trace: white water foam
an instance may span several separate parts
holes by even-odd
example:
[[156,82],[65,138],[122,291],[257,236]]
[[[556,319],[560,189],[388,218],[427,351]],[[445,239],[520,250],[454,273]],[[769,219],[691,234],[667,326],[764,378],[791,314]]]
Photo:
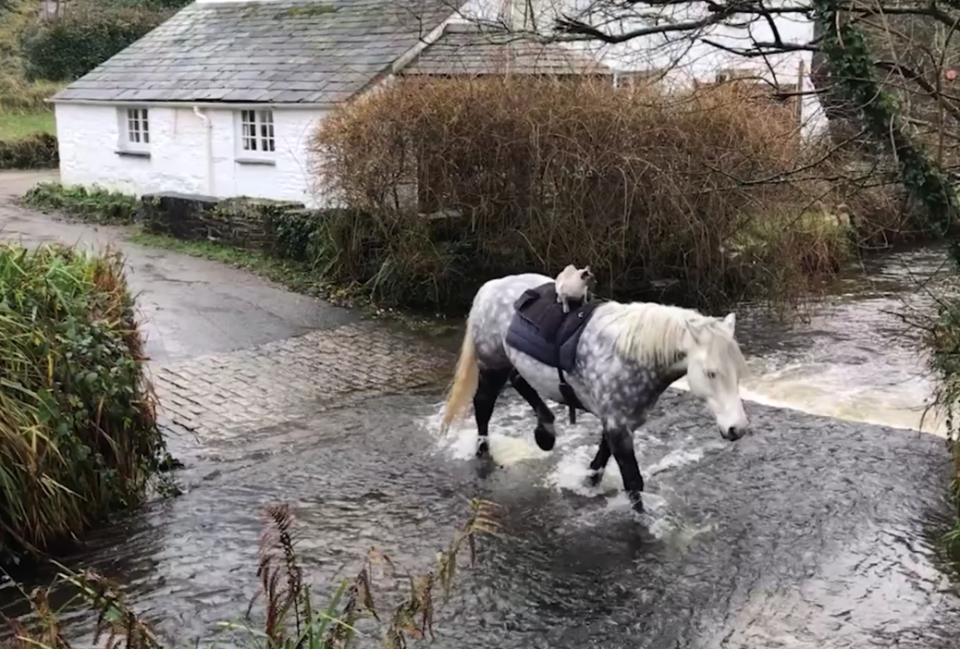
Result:
[[[750,376],[741,381],[740,393],[743,400],[763,405],[856,422],[925,432],[945,436],[946,426],[942,418],[930,413],[924,416],[925,401],[929,398],[929,388],[925,392],[918,377],[910,386],[892,385],[882,387],[858,384],[850,374],[855,370],[845,366],[822,368],[803,363],[796,363],[775,369],[753,369]],[[682,378],[670,386],[676,390],[690,391],[686,379]]]
[[[536,419],[528,404],[516,398],[499,402],[489,427],[488,436],[490,453],[494,462],[505,471],[520,463],[549,461],[553,463],[544,476],[540,485],[561,493],[566,491],[586,498],[605,498],[604,507],[586,509],[571,520],[573,526],[593,526],[606,517],[632,514],[629,501],[622,489],[621,475],[616,462],[609,462],[599,486],[591,487],[587,481],[590,463],[596,451],[600,432],[599,422],[590,413],[578,413],[578,422],[571,426],[566,419],[566,409],[554,407],[557,418],[557,442],[553,450],[547,453],[536,446],[533,435]],[[660,538],[677,535],[690,537],[691,531],[674,513],[667,499],[658,492],[656,476],[666,471],[699,461],[707,450],[715,445],[687,436],[670,439],[671,449],[659,459],[640,467],[646,481],[643,520],[653,534]],[[444,436],[439,433],[443,405],[438,403],[436,412],[422,419],[419,424],[436,439],[435,453],[463,461],[474,458],[478,437],[474,419],[470,416],[450,428]],[[633,436],[638,459],[643,460],[646,452],[659,456],[665,449],[664,441],[654,438],[641,429]]]

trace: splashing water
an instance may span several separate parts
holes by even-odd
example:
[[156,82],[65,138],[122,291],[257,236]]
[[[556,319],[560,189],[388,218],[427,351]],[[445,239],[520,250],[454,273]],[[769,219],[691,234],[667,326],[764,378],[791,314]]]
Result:
[[[554,406],[558,434],[555,448],[549,452],[538,449],[533,438],[535,418],[528,404],[511,392],[502,396],[489,426],[489,447],[492,460],[503,471],[528,463],[544,463],[544,470],[534,485],[590,499],[602,498],[605,506],[598,508],[584,508],[569,523],[578,526],[591,526],[610,516],[622,516],[631,510],[629,500],[623,491],[620,470],[612,458],[596,488],[588,484],[589,465],[597,449],[601,427],[597,419],[589,413],[579,413],[577,424],[569,425],[564,407]],[[658,492],[657,474],[700,461],[709,450],[724,446],[719,440],[708,442],[688,435],[666,441],[649,435],[641,429],[634,434],[634,443],[641,470],[646,482],[642,520],[657,538],[680,535],[689,538],[705,530],[686,529],[683,522],[673,512],[668,497]],[[449,429],[444,436],[439,433],[443,404],[438,404],[434,413],[420,420],[419,425],[436,439],[435,453],[465,462],[475,457],[478,434],[472,415]]]

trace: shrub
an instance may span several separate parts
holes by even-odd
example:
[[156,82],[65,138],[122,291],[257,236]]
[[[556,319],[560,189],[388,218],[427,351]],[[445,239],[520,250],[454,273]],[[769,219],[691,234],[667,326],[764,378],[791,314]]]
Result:
[[[467,308],[480,282],[498,274],[537,270],[553,274],[570,262],[592,265],[604,293],[620,298],[662,298],[658,285],[676,285],[674,300],[711,308],[741,297],[780,297],[806,289],[810,278],[835,267],[847,249],[838,237],[820,240],[820,253],[813,257],[799,249],[806,221],[800,218],[822,186],[795,173],[809,158],[800,143],[796,121],[788,108],[747,95],[725,85],[685,92],[617,91],[605,83],[567,83],[508,77],[482,80],[403,80],[389,89],[345,107],[320,125],[311,143],[318,184],[356,210],[326,222],[332,280],[362,282],[383,302],[451,309]],[[769,234],[762,258],[728,255],[737,238]],[[796,229],[790,237],[778,236],[780,227]],[[756,226],[768,217],[777,227]]]
[[95,186],[89,190],[81,186],[66,187],[58,183],[40,183],[25,193],[23,201],[26,205],[45,210],[58,210],[95,223],[132,223],[139,209],[141,202],[134,196],[110,191]]
[[71,2],[66,15],[60,20],[52,23],[36,22],[21,35],[21,50],[27,79],[44,79],[52,81],[72,81],[82,76],[144,36],[170,16],[171,11],[151,6],[136,6],[121,2],[100,3],[89,0]]
[[55,168],[59,165],[58,144],[56,136],[46,133],[37,133],[18,140],[6,142],[0,141],[0,169],[30,169]]
[[43,246],[33,252],[12,243],[0,248],[0,458],[0,552],[45,547],[49,542],[79,534],[114,511],[137,504],[143,496],[149,479],[159,468],[165,445],[156,425],[152,393],[143,372],[142,340],[134,318],[133,299],[127,289],[122,258],[110,251],[102,256],[86,255],[62,246]]

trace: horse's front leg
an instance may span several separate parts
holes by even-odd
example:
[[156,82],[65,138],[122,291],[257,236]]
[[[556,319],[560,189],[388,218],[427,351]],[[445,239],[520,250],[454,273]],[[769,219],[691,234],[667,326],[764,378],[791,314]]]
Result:
[[644,483],[635,454],[632,435],[629,428],[622,426],[612,426],[604,424],[604,437],[607,444],[620,469],[624,488],[635,511],[643,512],[642,494]]
[[601,438],[597,452],[593,460],[590,464],[590,473],[588,477],[589,484],[593,487],[599,485],[612,453],[611,449],[605,434],[601,432]]
[[549,451],[554,448],[556,439],[555,416],[533,387],[514,369],[510,374],[510,381],[515,390],[521,395],[534,410],[538,420],[537,426],[534,433],[538,447],[545,451]]
[[484,459],[489,455],[488,432],[489,423],[498,397],[510,375],[511,369],[481,370],[479,376],[478,386],[473,399],[475,418],[479,436],[476,456]]

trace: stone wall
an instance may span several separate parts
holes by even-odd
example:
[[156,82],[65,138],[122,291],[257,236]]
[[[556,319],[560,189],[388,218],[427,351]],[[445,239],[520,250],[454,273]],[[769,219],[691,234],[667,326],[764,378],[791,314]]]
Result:
[[276,253],[283,253],[284,226],[291,225],[309,230],[320,216],[318,212],[307,210],[303,204],[262,199],[234,199],[220,200],[209,196],[165,193],[143,196],[140,218],[148,232],[168,235],[185,240],[213,241],[245,249]]

